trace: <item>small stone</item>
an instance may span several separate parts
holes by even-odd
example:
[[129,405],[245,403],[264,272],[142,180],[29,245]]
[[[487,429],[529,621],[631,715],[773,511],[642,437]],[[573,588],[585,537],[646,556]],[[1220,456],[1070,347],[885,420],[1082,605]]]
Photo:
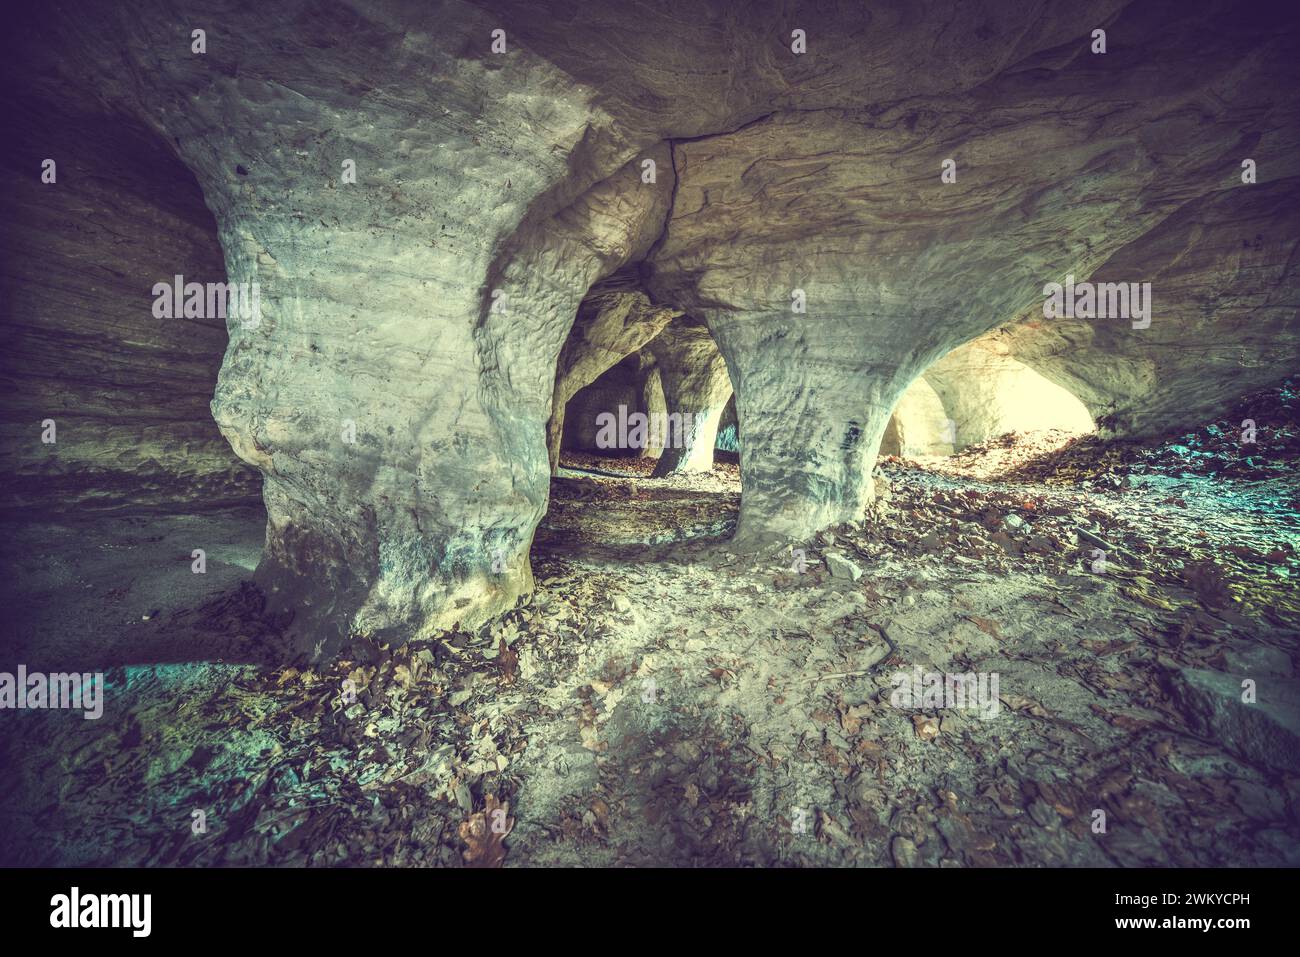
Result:
[[832,577],[857,582],[862,576],[862,569],[841,553],[835,552],[825,552],[824,558]]
[[1220,742],[1226,750],[1260,766],[1293,773],[1300,770],[1300,693],[1290,679],[1262,678],[1256,680],[1254,702],[1244,701],[1243,678],[1221,672],[1202,669],[1180,668],[1170,674],[1170,689],[1192,728],[1205,737]]

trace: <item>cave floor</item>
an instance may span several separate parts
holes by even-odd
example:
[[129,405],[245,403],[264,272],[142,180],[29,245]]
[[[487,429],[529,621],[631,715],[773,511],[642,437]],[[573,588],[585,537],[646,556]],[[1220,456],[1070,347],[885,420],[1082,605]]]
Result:
[[[65,712],[19,712],[23,733],[4,740],[0,809],[6,864],[643,865],[1089,866],[1300,864],[1299,792],[1289,708],[1298,625],[1295,480],[1252,484],[1158,476],[1104,490],[968,479],[891,460],[884,465],[870,522],[828,533],[806,547],[802,568],[788,548],[736,555],[725,540],[739,507],[739,471],[730,464],[702,476],[648,479],[646,462],[567,457],[533,550],[537,591],[520,607],[485,628],[309,670],[210,661],[140,664],[138,656],[112,667],[104,719],[90,722]],[[998,675],[997,692],[974,708],[906,708],[890,705],[897,674],[914,671]],[[26,593],[37,634],[88,622],[40,607],[42,580],[80,581],[70,552],[85,546],[72,532],[28,557]],[[148,605],[165,607],[156,624],[163,636],[196,597],[138,575],[119,628]],[[261,526],[254,511],[226,514],[229,564],[243,569]],[[1257,681],[1258,712],[1215,697],[1206,675]],[[1111,546],[1103,573],[1078,528]],[[219,598],[227,626],[238,630],[240,599]],[[140,554],[104,545],[125,576]],[[159,531],[123,525],[118,533],[133,540]],[[94,565],[96,589],[111,581],[110,568]],[[359,691],[353,703],[340,698],[345,678]],[[194,643],[176,627],[178,648]]]

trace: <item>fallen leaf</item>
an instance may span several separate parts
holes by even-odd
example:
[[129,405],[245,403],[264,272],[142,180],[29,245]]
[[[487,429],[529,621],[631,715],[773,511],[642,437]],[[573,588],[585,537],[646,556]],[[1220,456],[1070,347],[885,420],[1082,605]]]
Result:
[[502,684],[513,684],[518,671],[518,654],[510,649],[503,636],[499,641],[498,654],[495,664],[500,671]]
[[503,842],[513,827],[514,819],[508,816],[509,803],[499,803],[495,795],[489,793],[485,799],[485,810],[474,813],[458,827],[459,836],[466,845],[463,855],[466,866],[480,868],[494,868],[502,866],[507,852]]
[[936,739],[940,732],[939,721],[935,718],[919,714],[915,714],[912,718],[917,736],[923,740],[930,741]]
[[1002,638],[999,627],[996,622],[990,619],[974,616],[967,616],[970,621],[980,630],[985,633],[998,640]]

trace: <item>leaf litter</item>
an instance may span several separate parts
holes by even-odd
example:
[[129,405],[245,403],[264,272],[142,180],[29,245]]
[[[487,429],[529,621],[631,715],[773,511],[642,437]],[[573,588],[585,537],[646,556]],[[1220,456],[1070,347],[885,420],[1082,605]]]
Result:
[[[731,462],[702,475],[650,480],[643,462],[567,457],[534,551],[535,592],[491,624],[393,648],[356,641],[354,654],[317,669],[198,663],[118,669],[108,676],[116,711],[82,729],[34,712],[2,748],[9,772],[3,822],[15,863],[212,866],[841,865],[894,866],[1298,864],[1297,776],[1256,765],[1200,734],[1167,688],[1171,668],[1230,670],[1264,652],[1282,672],[1294,665],[1297,635],[1295,513],[1257,504],[1295,499],[1295,470],[1272,470],[1262,483],[1220,475],[1211,485],[1153,470],[1143,482],[1111,482],[1113,456],[1067,459],[1072,485],[1033,471],[997,479],[890,459],[881,464],[878,497],[865,521],[828,530],[806,543],[803,568],[788,547],[732,552],[726,539],[739,509],[739,473]],[[898,673],[999,674],[997,716],[955,708],[901,708],[890,703]],[[247,634],[269,628],[246,593],[213,605],[225,628]],[[1094,572],[1093,540],[1105,542],[1115,562]],[[1104,835],[1092,829],[1097,810],[1108,820]]]

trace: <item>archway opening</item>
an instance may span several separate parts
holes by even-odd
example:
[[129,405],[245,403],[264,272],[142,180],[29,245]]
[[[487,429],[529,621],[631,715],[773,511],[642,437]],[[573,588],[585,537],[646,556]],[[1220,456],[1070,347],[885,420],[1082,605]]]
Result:
[[994,476],[1026,461],[1055,451],[1082,436],[1096,432],[1096,425],[1086,405],[1072,392],[980,339],[951,351],[911,384],[896,405],[881,444],[881,455],[906,458],[976,477]]
[[[222,655],[215,638],[180,625],[180,618],[245,582],[260,559],[266,524],[259,473],[238,460],[209,410],[229,336],[221,315],[160,307],[159,286],[224,284],[228,279],[216,222],[193,173],[156,132],[131,119],[98,111],[59,92],[26,97],[11,117],[10,186],[0,200],[6,261],[20,281],[6,281],[1,370],[8,384],[0,428],[5,457],[5,558],[23,573],[6,577],[4,645],[31,668],[102,667],[187,660]],[[49,67],[30,49],[34,62],[10,67],[33,76]],[[57,157],[46,183],[29,173],[41,168],[42,157]]]
[[[722,542],[733,532],[739,507],[740,483],[738,433],[731,382],[723,359],[705,325],[674,314],[653,336],[576,391],[553,415],[563,420],[549,506],[534,543],[534,554],[600,552],[626,555],[665,554],[677,546]],[[580,319],[564,352],[572,354],[573,335],[593,337]]]

